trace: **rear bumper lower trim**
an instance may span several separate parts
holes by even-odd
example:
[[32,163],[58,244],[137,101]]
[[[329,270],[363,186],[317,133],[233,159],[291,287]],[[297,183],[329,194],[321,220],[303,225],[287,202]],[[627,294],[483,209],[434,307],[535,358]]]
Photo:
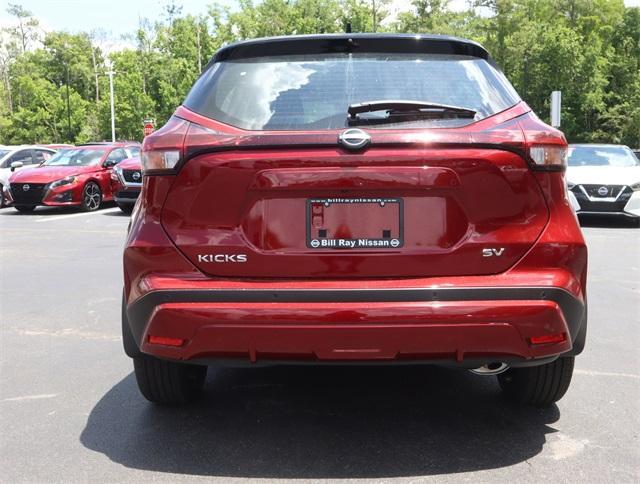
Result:
[[[144,295],[128,306],[126,313],[133,338],[143,351],[151,349],[143,340],[151,325],[157,328],[165,327],[186,328],[180,321],[183,316],[185,322],[199,321],[193,329],[193,336],[219,342],[221,338],[234,348],[242,347],[249,340],[264,341],[273,335],[286,346],[290,338],[291,346],[308,344],[309,340],[332,342],[347,338],[353,345],[371,336],[373,343],[397,336],[411,349],[411,341],[446,340],[453,339],[478,342],[472,344],[469,353],[495,349],[506,355],[513,349],[513,356],[531,353],[523,347],[522,325],[533,317],[541,329],[551,324],[568,329],[570,339],[574,341],[583,323],[585,308],[583,302],[564,289],[556,287],[474,287],[468,288],[354,289],[282,289],[276,290],[260,289],[240,290],[232,289],[214,290],[210,289],[154,290]],[[361,323],[340,325],[323,323],[334,310],[324,307],[344,303],[346,312],[355,310],[365,318]],[[411,324],[382,324],[378,314],[367,306],[382,303],[392,304],[396,309],[388,313],[414,319]],[[479,313],[478,306],[492,307],[494,301],[496,306],[508,306],[503,311],[505,322],[492,323]],[[443,311],[439,314],[437,308],[424,310],[424,321],[414,320],[423,310],[415,307],[415,303],[429,304],[442,303]],[[227,315],[239,310],[254,315],[260,322],[239,321]],[[447,324],[447,314],[444,307],[460,306],[451,310],[451,324]],[[175,352],[176,359],[192,358],[183,353]],[[192,356],[206,353],[206,345]],[[552,356],[551,349],[547,354],[539,353],[540,357]],[[349,354],[347,359],[358,358],[357,354]],[[157,356],[173,357],[161,351]],[[469,310],[467,325],[465,304]],[[301,304],[298,310],[290,304]],[[316,315],[321,324],[314,324]],[[327,360],[336,356],[327,354]],[[299,323],[294,322],[298,313]]]
[[114,201],[119,204],[128,204],[133,205],[137,202],[137,198],[127,198],[117,197],[118,196],[114,197]]
[[640,218],[640,216],[631,213],[615,211],[614,212],[592,211],[584,210],[580,210],[575,213],[578,215],[607,216],[621,217],[625,217],[631,219],[636,219]]

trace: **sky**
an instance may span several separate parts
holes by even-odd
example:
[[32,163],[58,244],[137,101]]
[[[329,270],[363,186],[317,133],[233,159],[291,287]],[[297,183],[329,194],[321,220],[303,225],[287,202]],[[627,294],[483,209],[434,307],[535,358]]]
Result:
[[[139,18],[148,18],[152,21],[161,18],[167,0],[33,0],[0,0],[0,25],[6,25],[8,16],[6,12],[9,2],[20,4],[36,16],[45,30],[66,30],[71,32],[90,31],[97,29],[102,29],[107,37],[115,40],[126,34],[133,33],[137,27]],[[213,2],[210,0],[177,0],[176,3],[183,6],[182,14],[196,14],[205,13],[208,4]],[[467,0],[452,0],[450,6],[454,9],[459,10],[464,8]],[[397,7],[409,6],[411,0],[393,0]],[[222,4],[232,7],[237,5],[237,0],[217,0]],[[625,0],[626,6],[640,6],[640,0]]]

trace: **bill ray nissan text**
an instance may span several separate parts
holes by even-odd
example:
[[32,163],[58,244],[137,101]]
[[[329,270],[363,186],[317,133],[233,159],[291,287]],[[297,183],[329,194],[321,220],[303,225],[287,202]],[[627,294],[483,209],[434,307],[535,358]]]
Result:
[[587,327],[587,248],[568,197],[566,179],[567,142],[561,132],[543,123],[521,99],[484,48],[469,40],[431,35],[340,34],[266,38],[231,44],[218,51],[167,124],[144,139],[141,157],[144,184],[133,214],[125,246],[122,329],[125,353],[132,358],[139,389],[148,400],[162,404],[182,404],[198,397],[209,365],[310,364],[430,364],[469,369],[480,375],[496,375],[506,397],[521,404],[547,406],[560,399],[569,388],[576,356],[584,349]]

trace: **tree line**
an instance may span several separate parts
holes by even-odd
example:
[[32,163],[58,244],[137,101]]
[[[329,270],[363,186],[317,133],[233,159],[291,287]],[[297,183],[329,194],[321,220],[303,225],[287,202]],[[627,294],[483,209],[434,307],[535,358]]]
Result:
[[214,52],[227,42],[264,36],[344,32],[348,25],[353,32],[398,32],[447,34],[476,40],[488,49],[525,101],[543,118],[549,120],[549,95],[554,89],[563,91],[562,128],[570,141],[620,143],[640,147],[640,8],[625,7],[622,0],[470,0],[465,11],[451,11],[448,0],[413,0],[411,9],[391,15],[391,0],[265,0],[258,3],[242,0],[234,11],[214,3],[199,15],[183,15],[180,5],[173,0],[165,6],[159,21],[140,20],[138,29],[125,37],[127,47],[107,54],[103,49],[105,34],[97,31],[73,34],[61,31],[43,32],[36,18],[19,4],[10,4],[7,11],[15,23],[0,32],[0,144],[71,142],[111,139],[108,70],[114,69],[117,139],[142,139],[142,119],[152,118],[161,126],[180,103]]

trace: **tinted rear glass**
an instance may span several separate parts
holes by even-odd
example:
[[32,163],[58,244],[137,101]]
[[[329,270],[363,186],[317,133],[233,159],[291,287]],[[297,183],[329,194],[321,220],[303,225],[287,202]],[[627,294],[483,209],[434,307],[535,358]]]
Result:
[[[212,65],[195,84],[184,103],[191,110],[222,122],[248,130],[297,130],[338,129],[347,126],[347,109],[350,104],[378,100],[403,100],[428,102],[469,108],[477,112],[475,121],[501,111],[517,103],[519,97],[502,73],[485,60],[473,57],[426,54],[323,54],[304,56],[279,56],[219,62]],[[402,123],[409,127],[468,124],[474,120],[464,119],[424,120]],[[395,123],[380,125],[376,127],[404,127]]]

